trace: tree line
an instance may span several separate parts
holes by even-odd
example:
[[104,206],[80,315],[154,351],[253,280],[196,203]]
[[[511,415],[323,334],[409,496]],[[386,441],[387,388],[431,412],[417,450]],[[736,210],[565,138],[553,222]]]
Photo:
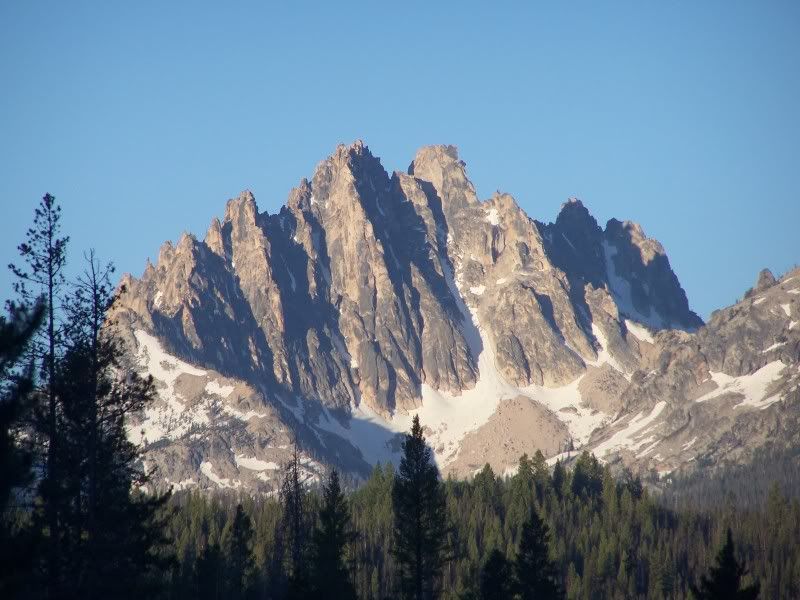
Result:
[[323,482],[304,481],[297,448],[284,468],[278,497],[206,496],[196,493],[142,493],[152,474],[145,471],[139,449],[126,438],[124,421],[156,398],[152,379],[139,376],[122,358],[124,350],[108,325],[115,291],[110,282],[114,267],[102,264],[90,250],[84,255],[84,271],[71,281],[64,276],[68,239],[60,233],[60,207],[47,194],[36,209],[34,221],[19,249],[22,263],[10,266],[17,279],[17,299],[8,302],[0,326],[0,598],[338,599],[607,598],[712,598],[787,598],[800,596],[800,506],[772,486],[766,509],[667,507],[629,473],[619,478],[589,454],[581,455],[570,470],[558,462],[550,469],[541,453],[521,457],[514,477],[497,477],[488,465],[468,481],[442,480],[417,417],[403,443],[399,466],[379,465],[364,484],[346,491],[335,469]]

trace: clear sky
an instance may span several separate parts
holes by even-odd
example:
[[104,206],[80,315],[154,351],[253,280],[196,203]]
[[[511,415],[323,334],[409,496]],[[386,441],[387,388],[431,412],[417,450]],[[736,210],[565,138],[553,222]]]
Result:
[[[610,217],[640,221],[648,235],[661,240],[693,306],[703,316],[738,299],[763,266],[782,273],[800,260],[800,2],[723,2],[316,2],[1,2],[0,15],[0,265],[13,260],[38,198],[50,191],[62,202],[75,263],[81,250],[91,246],[123,270],[140,276],[147,257],[155,258],[162,242],[188,230],[202,237],[212,217],[223,213],[225,201],[244,189],[253,190],[261,210],[277,211],[292,187],[340,143],[362,138],[389,170],[405,170],[419,146],[434,143],[456,144],[482,199],[499,189],[513,194],[531,217],[550,222],[568,196],[580,197],[602,225]],[[9,275],[0,273],[0,298],[11,295]]]

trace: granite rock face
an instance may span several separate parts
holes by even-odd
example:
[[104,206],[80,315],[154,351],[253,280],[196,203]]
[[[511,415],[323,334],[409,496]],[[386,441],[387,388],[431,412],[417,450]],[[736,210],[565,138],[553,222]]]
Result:
[[623,407],[619,418],[594,434],[587,446],[606,459],[643,472],[654,471],[662,475],[697,466],[712,466],[746,460],[763,444],[796,445],[800,440],[800,270],[794,269],[778,280],[762,272],[755,287],[733,306],[714,312],[709,322],[693,333],[676,330],[657,335],[655,351],[644,358],[621,397]]
[[[716,314],[707,328],[692,310],[660,243],[646,237],[640,225],[611,219],[603,230],[578,199],[566,202],[554,224],[532,220],[507,193],[480,201],[454,146],[422,147],[407,170],[389,174],[362,141],[339,147],[293,190],[277,215],[261,212],[249,191],[228,202],[222,219],[213,218],[203,241],[185,233],[176,244],[164,243],[155,266],[148,263],[141,278],[127,277],[113,313],[133,359],[161,385],[158,404],[130,426],[131,436],[147,446],[148,459],[158,464],[162,483],[201,488],[237,487],[274,492],[278,468],[294,439],[302,447],[310,478],[332,465],[362,477],[377,460],[393,460],[412,413],[420,414],[441,466],[462,475],[474,466],[477,449],[494,447],[486,441],[511,436],[504,450],[485,456],[500,471],[516,450],[540,448],[549,455],[585,444],[598,446],[636,416],[665,402],[677,408],[702,387],[710,371],[737,377],[752,373],[774,356],[761,354],[765,338],[783,335],[786,324],[736,306]],[[753,294],[772,294],[779,283],[763,273]],[[676,429],[689,418],[676,408],[662,413]],[[617,447],[612,455],[626,464],[642,465]],[[514,414],[539,423],[529,429],[514,420]]]

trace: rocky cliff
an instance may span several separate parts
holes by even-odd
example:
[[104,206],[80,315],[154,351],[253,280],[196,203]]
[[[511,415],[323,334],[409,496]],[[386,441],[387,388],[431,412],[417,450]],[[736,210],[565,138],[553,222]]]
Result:
[[[764,275],[744,302],[715,314],[708,326],[693,312],[661,245],[634,223],[611,220],[602,229],[579,200],[569,199],[552,225],[532,220],[507,193],[480,201],[454,146],[433,146],[420,149],[407,171],[389,174],[362,142],[340,147],[292,191],[278,214],[261,213],[249,191],[228,202],[222,219],[213,218],[203,241],[185,233],[176,244],[164,243],[155,266],[148,263],[141,278],[124,277],[124,292],[114,306],[116,321],[135,362],[157,380],[160,400],[129,427],[131,437],[144,445],[163,482],[178,487],[232,487],[274,492],[277,470],[297,438],[310,478],[332,465],[361,477],[378,461],[392,460],[413,414],[420,414],[442,469],[465,475],[488,461],[501,471],[514,465],[520,454],[540,448],[549,456],[586,445],[607,459],[642,469],[676,470],[700,456],[735,455],[736,444],[719,445],[733,426],[747,429],[735,439],[747,448],[781,429],[774,421],[794,392],[785,366],[797,364],[798,300],[786,284]],[[764,379],[768,369],[770,401],[754,397],[742,378]],[[730,410],[719,412],[721,397]],[[636,443],[617,443],[626,435]]]

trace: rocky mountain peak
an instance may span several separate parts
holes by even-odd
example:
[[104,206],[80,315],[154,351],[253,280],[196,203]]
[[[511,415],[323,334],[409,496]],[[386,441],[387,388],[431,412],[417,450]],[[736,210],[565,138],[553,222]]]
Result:
[[214,217],[210,224],[203,242],[209,247],[209,249],[213,252],[224,259],[226,259],[227,254],[225,248],[222,231],[222,226],[218,218]]
[[765,268],[759,272],[759,273],[755,289],[757,291],[761,291],[770,287],[775,284],[777,280],[769,268]]
[[474,187],[467,177],[464,162],[459,159],[457,147],[450,145],[434,145],[421,148],[408,168],[408,174],[431,185],[436,193],[446,215],[451,216],[457,211],[466,207],[475,206],[479,202]]
[[[273,469],[243,467],[277,463],[290,431],[299,437],[310,465],[334,464],[359,476],[369,472],[369,463],[394,458],[395,434],[404,430],[413,413],[421,414],[440,465],[464,474],[482,466],[471,453],[488,443],[492,465],[502,470],[519,459],[513,453],[541,448],[553,453],[570,444],[605,444],[604,429],[671,402],[665,413],[678,423],[686,395],[695,393],[709,377],[745,377],[779,360],[791,361],[799,318],[790,276],[730,311],[715,316],[710,335],[692,310],[661,244],[647,237],[639,224],[611,219],[603,230],[580,199],[567,200],[553,224],[532,220],[510,194],[499,193],[480,203],[454,145],[420,148],[407,172],[389,174],[362,141],[340,146],[292,191],[278,215],[259,214],[254,195],[246,191],[227,203],[223,219],[212,219],[203,243],[187,235],[161,248],[157,268],[147,268],[141,278],[125,278],[129,290],[114,307],[137,356],[159,380],[163,403],[141,421],[150,430],[151,458],[171,481],[192,481],[212,487],[222,480],[274,491]],[[755,325],[724,353],[713,336],[735,339],[752,312]],[[526,432],[507,447],[504,442],[510,431]],[[169,429],[175,421],[190,425]]]
[[226,204],[224,220],[225,223],[233,223],[243,225],[255,223],[258,214],[258,210],[254,195],[248,189],[239,194],[236,198],[230,199]]
[[641,225],[635,222],[629,221],[622,221],[612,218],[606,223],[606,234],[608,238],[614,242],[619,242],[634,246],[638,249],[641,260],[645,265],[649,263],[658,256],[666,256],[663,246],[657,240],[647,237]]

